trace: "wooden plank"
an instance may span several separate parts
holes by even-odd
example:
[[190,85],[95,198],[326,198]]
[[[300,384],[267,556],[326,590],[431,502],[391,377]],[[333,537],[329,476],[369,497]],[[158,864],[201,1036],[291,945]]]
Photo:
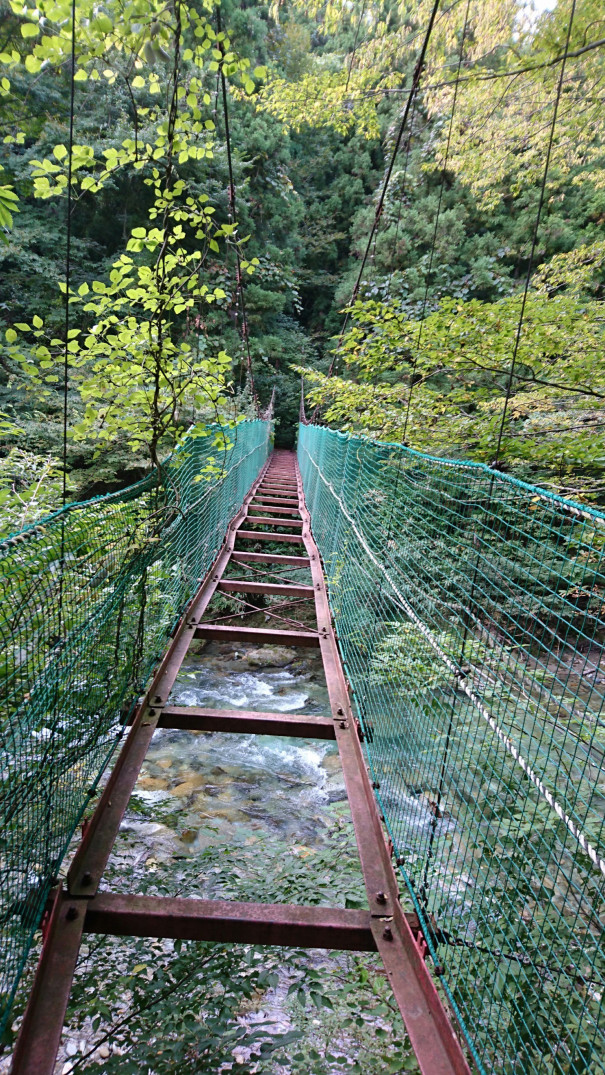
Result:
[[227,625],[199,624],[195,629],[195,638],[227,641],[239,641],[243,643],[270,644],[289,646],[319,647],[319,635],[310,632],[286,630],[276,630],[261,628],[250,628]]
[[336,738],[333,719],[303,715],[241,710],[219,710],[189,706],[183,707],[169,706],[163,708],[158,723],[158,727],[183,730],[272,735],[333,740]]

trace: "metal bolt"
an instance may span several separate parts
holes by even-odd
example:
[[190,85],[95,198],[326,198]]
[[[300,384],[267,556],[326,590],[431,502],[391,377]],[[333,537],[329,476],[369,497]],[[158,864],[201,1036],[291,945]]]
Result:
[[445,968],[441,965],[439,965],[434,967],[434,973],[438,976],[442,976],[445,972]]
[[158,703],[162,702],[162,699],[160,695],[156,695],[154,699],[154,702]]
[[398,856],[395,861],[397,866],[403,866],[405,862],[404,856]]
[[392,930],[390,926],[386,926],[384,929],[383,934],[384,939],[391,941],[392,941],[393,937],[393,935]]
[[78,910],[74,906],[70,906],[67,910],[66,915],[66,919],[69,921],[74,921],[78,916]]
[[380,782],[375,780],[372,783],[372,785],[373,789],[378,790],[380,787]]
[[384,891],[379,891],[376,895],[376,900],[378,903],[383,905],[387,903],[388,897]]
[[347,729],[348,727],[348,726],[347,722],[343,720],[343,721],[340,722],[340,725],[341,729]]
[[81,883],[83,887],[90,887],[94,881],[90,872],[85,872],[81,879]]
[[337,711],[338,715],[344,715],[344,711],[342,707],[338,707]]

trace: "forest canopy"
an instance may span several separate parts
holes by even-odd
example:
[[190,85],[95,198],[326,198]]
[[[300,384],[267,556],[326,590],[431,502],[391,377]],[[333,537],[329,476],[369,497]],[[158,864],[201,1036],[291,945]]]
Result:
[[277,444],[293,443],[303,376],[308,414],[339,428],[404,443],[429,453],[482,460],[571,495],[603,502],[605,377],[602,327],[605,197],[603,94],[605,25],[598,0],[559,1],[541,14],[517,0],[363,2],[278,0],[273,3],[77,0],[72,35],[72,3],[0,1],[0,403],[1,419],[0,494],[9,531],[35,519],[60,502],[65,471],[67,496],[81,498],[126,484],[168,455],[185,433],[202,432],[209,421],[234,422],[267,406],[275,385]]

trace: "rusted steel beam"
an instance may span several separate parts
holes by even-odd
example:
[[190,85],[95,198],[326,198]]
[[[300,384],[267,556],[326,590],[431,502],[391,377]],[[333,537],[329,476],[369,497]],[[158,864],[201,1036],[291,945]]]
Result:
[[376,947],[368,911],[292,905],[243,903],[232,901],[135,896],[101,892],[89,903],[84,926],[86,932],[116,935],[183,939],[224,943],[240,943],[294,947],[306,947],[355,951],[375,951]]
[[296,481],[287,481],[284,479],[272,479],[266,478],[262,483],[260,487],[262,490],[273,488],[281,491],[285,490],[291,493],[291,495],[296,495],[297,491]]
[[251,510],[262,510],[265,514],[268,513],[272,516],[275,515],[283,515],[293,517],[299,515],[299,511],[297,507],[279,507],[260,503],[255,500],[251,504]]
[[182,707],[169,706],[163,708],[157,727],[188,730],[230,732],[234,733],[272,735],[333,740],[336,738],[333,719],[327,718],[256,711],[241,711],[206,709],[192,706]]
[[398,884],[392,865],[357,731],[331,620],[331,614],[319,551],[311,534],[311,520],[305,504],[302,483],[299,475],[299,493],[302,517],[307,525],[303,533],[315,589],[316,608],[321,650],[343,772],[372,919],[372,926],[376,943],[423,1075],[470,1075],[470,1070],[461,1045],[450,1022],[408,921],[401,908]]
[[63,1024],[82,937],[87,901],[70,899],[60,887],[52,898],[50,917],[36,974],[12,1059],[11,1075],[52,1075],[60,1042]]
[[242,507],[231,523],[219,555],[182,618],[174,638],[157,671],[134,720],[132,728],[116,762],[68,872],[68,889],[71,895],[85,896],[94,894],[104,870],[159,717],[160,711],[156,706],[166,702],[189,646],[194,636],[195,623],[205,611],[228,564],[237,534],[237,528],[246,514],[249,502],[262,477],[262,472],[244,500]]
[[103,872],[160,713],[151,703],[166,701],[194,633],[194,624],[188,621],[203,614],[229,561],[236,538],[236,529],[247,513],[250,500],[259,487],[267,468],[267,463],[244,500],[242,507],[230,525],[220,554],[183,615],[175,636],[134,716],[133,723],[68,873],[69,892],[58,897],[56,915],[52,920],[33,987],[27,1018],[22,1025],[13,1058],[12,1075],[52,1075],[81,938],[83,906],[94,895]]
[[242,579],[229,579],[219,582],[217,589],[223,592],[236,592],[258,594],[309,597],[313,597],[314,591],[312,586],[259,582]]
[[297,534],[279,534],[263,531],[254,532],[256,531],[238,530],[237,537],[246,540],[266,540],[278,543],[284,542],[302,544],[303,540],[301,536]]
[[282,494],[287,494],[291,496],[295,496],[297,491],[295,484],[276,483],[264,482],[260,488],[262,492],[274,492],[275,495]]
[[267,505],[272,504],[276,505],[275,510],[278,510],[277,506],[282,506],[292,508],[298,512],[298,498],[285,498],[266,495],[259,493],[253,497],[252,504],[262,503]]
[[261,525],[287,527],[302,528],[303,524],[302,520],[286,518],[287,519],[271,518],[260,516],[247,515],[246,522],[253,525]]
[[273,644],[286,646],[319,647],[319,638],[317,634],[304,631],[276,630],[217,625],[205,623],[197,625],[194,636],[198,639],[232,640],[244,643]]
[[230,557],[232,561],[244,563],[260,563],[297,566],[296,567],[307,568],[311,565],[308,557],[304,556],[270,553],[259,553],[240,551],[235,550]]

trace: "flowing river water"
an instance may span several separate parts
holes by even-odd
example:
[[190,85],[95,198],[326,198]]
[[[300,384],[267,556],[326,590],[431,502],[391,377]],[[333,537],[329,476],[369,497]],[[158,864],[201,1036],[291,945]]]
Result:
[[[278,836],[296,846],[317,847],[325,837],[328,804],[346,799],[336,745],[328,741],[242,734],[157,730],[149,750],[121,833],[139,836],[139,855],[145,850],[159,860],[176,852],[191,856],[213,845],[224,845],[264,834]],[[320,654],[266,646],[259,649],[213,642],[200,654],[192,653],[182,667],[168,704],[230,710],[250,710],[330,716]],[[118,840],[113,857],[124,853]],[[156,812],[157,821],[148,820]]]

